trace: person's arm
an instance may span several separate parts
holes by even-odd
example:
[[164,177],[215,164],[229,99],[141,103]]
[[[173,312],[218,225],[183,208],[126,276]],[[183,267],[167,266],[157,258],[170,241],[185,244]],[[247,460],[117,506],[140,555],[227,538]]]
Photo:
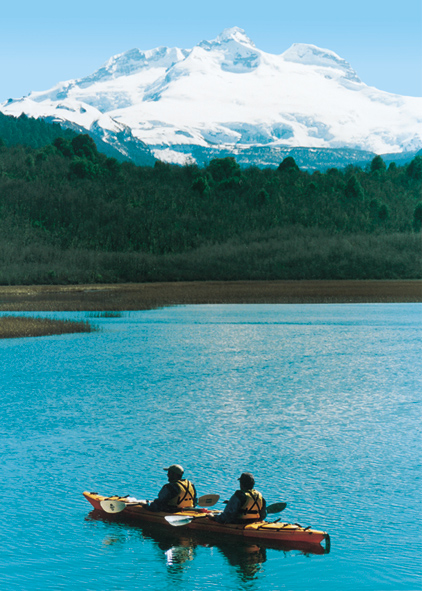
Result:
[[263,497],[263,505],[260,511],[260,519],[264,521],[267,515],[266,506],[266,501]]
[[163,506],[167,504],[170,499],[175,496],[175,492],[174,485],[171,484],[173,483],[169,483],[165,485],[164,485],[160,491],[158,495],[158,499],[160,504],[163,505]]
[[169,500],[174,497],[176,493],[172,484],[168,483],[162,487],[158,494],[158,497],[149,505],[149,509],[153,511],[160,511],[166,507]]
[[244,497],[242,501],[241,495],[246,496],[238,490],[232,496],[226,506],[224,510],[221,514],[214,517],[214,520],[220,523],[232,523],[236,521],[239,516],[240,510],[244,502]]

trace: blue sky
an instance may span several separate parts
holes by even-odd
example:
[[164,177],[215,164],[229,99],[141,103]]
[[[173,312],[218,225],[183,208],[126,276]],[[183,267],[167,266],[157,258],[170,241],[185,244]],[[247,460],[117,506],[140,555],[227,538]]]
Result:
[[58,0],[10,0],[3,4],[0,13],[0,102],[27,94],[32,90],[46,90],[60,81],[82,77],[93,72],[111,56],[136,47],[144,50],[162,45],[189,48],[204,39],[213,39],[225,28],[235,26],[243,28],[259,49],[279,55],[296,42],[309,43],[332,50],[348,61],[366,84],[393,93],[415,96],[422,96],[422,0],[355,0],[348,2],[329,0],[214,0],[210,2],[187,0],[119,0],[71,0],[65,3]]

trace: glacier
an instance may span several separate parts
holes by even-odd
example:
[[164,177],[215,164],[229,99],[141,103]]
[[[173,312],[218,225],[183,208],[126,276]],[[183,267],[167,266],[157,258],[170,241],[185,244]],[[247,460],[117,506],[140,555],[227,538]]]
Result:
[[366,154],[385,154],[415,152],[422,148],[422,98],[394,95],[366,85],[348,62],[330,50],[298,42],[278,56],[259,50],[242,29],[235,27],[225,30],[213,40],[201,42],[191,49],[160,47],[145,51],[134,49],[112,57],[94,73],[84,78],[62,82],[47,91],[35,92],[18,99],[11,99],[0,105],[0,109],[5,115],[41,117],[92,135],[96,139],[111,144],[124,155],[135,160],[136,151],[151,151],[155,158],[168,162],[204,164],[213,157],[235,155],[243,164],[274,165],[289,151],[315,150],[326,156],[349,150],[351,160],[365,159]]

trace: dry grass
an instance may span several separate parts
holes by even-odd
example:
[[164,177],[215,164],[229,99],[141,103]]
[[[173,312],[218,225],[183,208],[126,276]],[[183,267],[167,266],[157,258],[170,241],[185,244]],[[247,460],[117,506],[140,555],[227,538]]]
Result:
[[214,303],[342,303],[353,302],[357,303],[376,302],[386,303],[403,302],[422,302],[422,280],[335,280],[329,281],[303,280],[301,281],[215,281],[193,282],[106,284],[82,285],[0,286],[0,311],[115,311],[151,309],[165,306]]
[[[91,311],[93,316],[118,316],[121,310],[142,310],[175,305],[242,303],[369,303],[422,302],[422,281],[418,280],[366,280],[319,281],[313,280],[297,281],[261,281],[185,282],[162,283],[47,286],[0,286],[0,311],[16,312],[21,311]],[[16,316],[1,316],[0,321],[0,338],[10,338],[84,332],[95,331],[88,322],[80,322]]]
[[59,320],[43,318],[38,318],[19,316],[2,316],[0,319],[0,338],[17,338],[56,335],[72,333],[88,332],[92,332],[93,329],[88,322],[82,322],[66,320]]

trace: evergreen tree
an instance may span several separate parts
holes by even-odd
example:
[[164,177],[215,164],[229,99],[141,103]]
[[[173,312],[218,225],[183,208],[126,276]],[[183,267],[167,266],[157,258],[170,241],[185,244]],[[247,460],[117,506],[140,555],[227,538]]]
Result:
[[283,160],[278,167],[278,172],[296,172],[300,170],[295,161],[293,157],[289,156],[283,159]]
[[211,160],[207,167],[207,171],[211,176],[214,181],[218,183],[223,181],[227,181],[241,176],[241,170],[239,165],[236,161],[234,157],[227,157],[225,158],[218,158]]
[[350,203],[355,203],[363,201],[364,197],[364,191],[360,183],[355,174],[352,174],[347,182],[345,190],[345,195],[347,199]]
[[199,193],[199,195],[203,196],[204,194],[209,193],[210,189],[208,182],[206,177],[200,176],[194,180],[191,186],[192,190]]
[[420,232],[422,228],[422,202],[421,202],[416,205],[413,216],[413,228],[415,232]]
[[377,155],[378,156],[375,156],[371,162],[370,169],[372,173],[379,171],[383,172],[384,171],[386,170],[386,165],[384,161],[381,156]]
[[407,174],[411,179],[419,181],[422,180],[422,156],[417,155],[411,162],[410,162],[407,168]]
[[71,141],[62,137],[59,137],[54,140],[53,144],[63,155],[67,157],[71,157],[75,155],[73,147]]
[[76,157],[70,164],[70,177],[74,176],[80,179],[92,179],[96,177],[98,173],[98,169],[94,163],[90,159]]
[[85,134],[80,134],[72,139],[71,143],[74,153],[76,156],[88,158],[89,160],[94,161],[98,159],[98,152],[94,141],[89,135]]

